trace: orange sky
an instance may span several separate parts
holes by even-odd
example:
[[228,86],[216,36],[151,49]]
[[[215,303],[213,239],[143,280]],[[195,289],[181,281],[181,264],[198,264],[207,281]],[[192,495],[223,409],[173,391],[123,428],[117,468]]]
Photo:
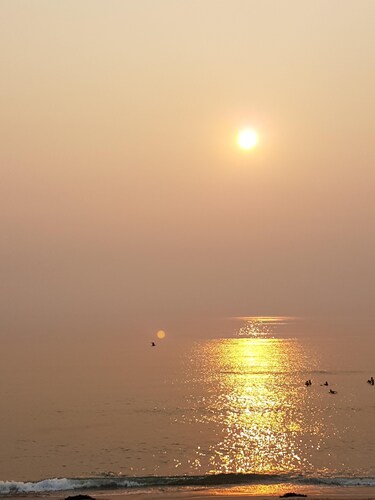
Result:
[[[147,317],[157,330],[169,319],[189,316],[324,315],[369,315],[373,314],[375,235],[374,219],[375,151],[374,125],[375,41],[373,34],[375,4],[372,0],[346,1],[164,0],[63,0],[2,0],[0,7],[1,106],[0,121],[0,220],[1,234],[0,329],[5,332],[61,328],[119,328]],[[236,133],[243,126],[254,126],[260,137],[258,148],[246,154],[236,147]]]

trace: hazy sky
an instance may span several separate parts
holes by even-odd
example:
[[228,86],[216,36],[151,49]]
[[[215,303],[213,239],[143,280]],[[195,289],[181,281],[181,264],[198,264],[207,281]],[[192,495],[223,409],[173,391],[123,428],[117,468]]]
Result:
[[[0,116],[0,228],[0,327],[3,332],[35,330],[123,328],[146,320],[157,328],[174,318],[270,315],[372,315],[374,302],[375,208],[374,192],[375,178],[375,2],[371,0],[258,1],[254,0],[0,0],[1,111]],[[236,147],[236,134],[244,125],[257,129],[260,139],[257,149],[245,154]]]

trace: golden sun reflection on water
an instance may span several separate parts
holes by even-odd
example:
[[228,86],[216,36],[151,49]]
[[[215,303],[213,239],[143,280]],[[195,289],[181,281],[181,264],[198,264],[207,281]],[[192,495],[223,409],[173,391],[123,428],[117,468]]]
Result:
[[[195,354],[195,359],[203,373],[203,384],[207,392],[200,403],[205,406],[205,412],[197,413],[197,418],[214,426],[216,441],[204,451],[202,446],[197,452],[196,467],[201,466],[204,459],[208,460],[209,473],[269,473],[298,470],[308,467],[302,448],[302,436],[306,434],[306,421],[305,400],[309,393],[301,387],[300,378],[290,375],[304,370],[312,361],[310,356],[302,348],[298,342],[284,339],[266,338],[219,339],[200,345]],[[311,430],[317,438],[321,433],[320,427]]]

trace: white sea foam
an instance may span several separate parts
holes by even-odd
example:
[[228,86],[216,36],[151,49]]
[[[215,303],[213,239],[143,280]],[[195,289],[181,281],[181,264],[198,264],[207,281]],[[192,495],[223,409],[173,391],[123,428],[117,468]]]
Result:
[[219,474],[217,475],[189,476],[154,476],[129,478],[119,477],[73,478],[61,478],[47,479],[37,482],[0,481],[0,495],[19,494],[27,494],[75,490],[129,488],[171,486],[209,486],[216,485],[227,486],[235,484],[280,484],[284,483],[312,485],[320,485],[344,487],[375,487],[375,478],[335,477],[313,477],[293,476],[286,474],[280,475],[238,474]]
[[0,494],[2,495],[20,493],[37,493],[69,490],[98,488],[119,487],[123,488],[140,486],[140,484],[132,480],[121,478],[117,478],[113,480],[109,478],[92,478],[84,479],[54,478],[52,479],[47,479],[37,482],[0,481]]
[[319,478],[316,482],[330,486],[341,486],[345,487],[358,486],[371,487],[375,487],[375,478],[354,478],[356,477],[351,478],[341,477],[328,477],[324,478]]

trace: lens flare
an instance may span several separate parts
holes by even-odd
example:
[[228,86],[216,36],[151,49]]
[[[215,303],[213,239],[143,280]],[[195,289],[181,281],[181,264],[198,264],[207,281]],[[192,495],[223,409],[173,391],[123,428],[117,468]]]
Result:
[[156,335],[158,338],[159,339],[164,339],[166,335],[165,331],[163,330],[158,330],[156,334]]

